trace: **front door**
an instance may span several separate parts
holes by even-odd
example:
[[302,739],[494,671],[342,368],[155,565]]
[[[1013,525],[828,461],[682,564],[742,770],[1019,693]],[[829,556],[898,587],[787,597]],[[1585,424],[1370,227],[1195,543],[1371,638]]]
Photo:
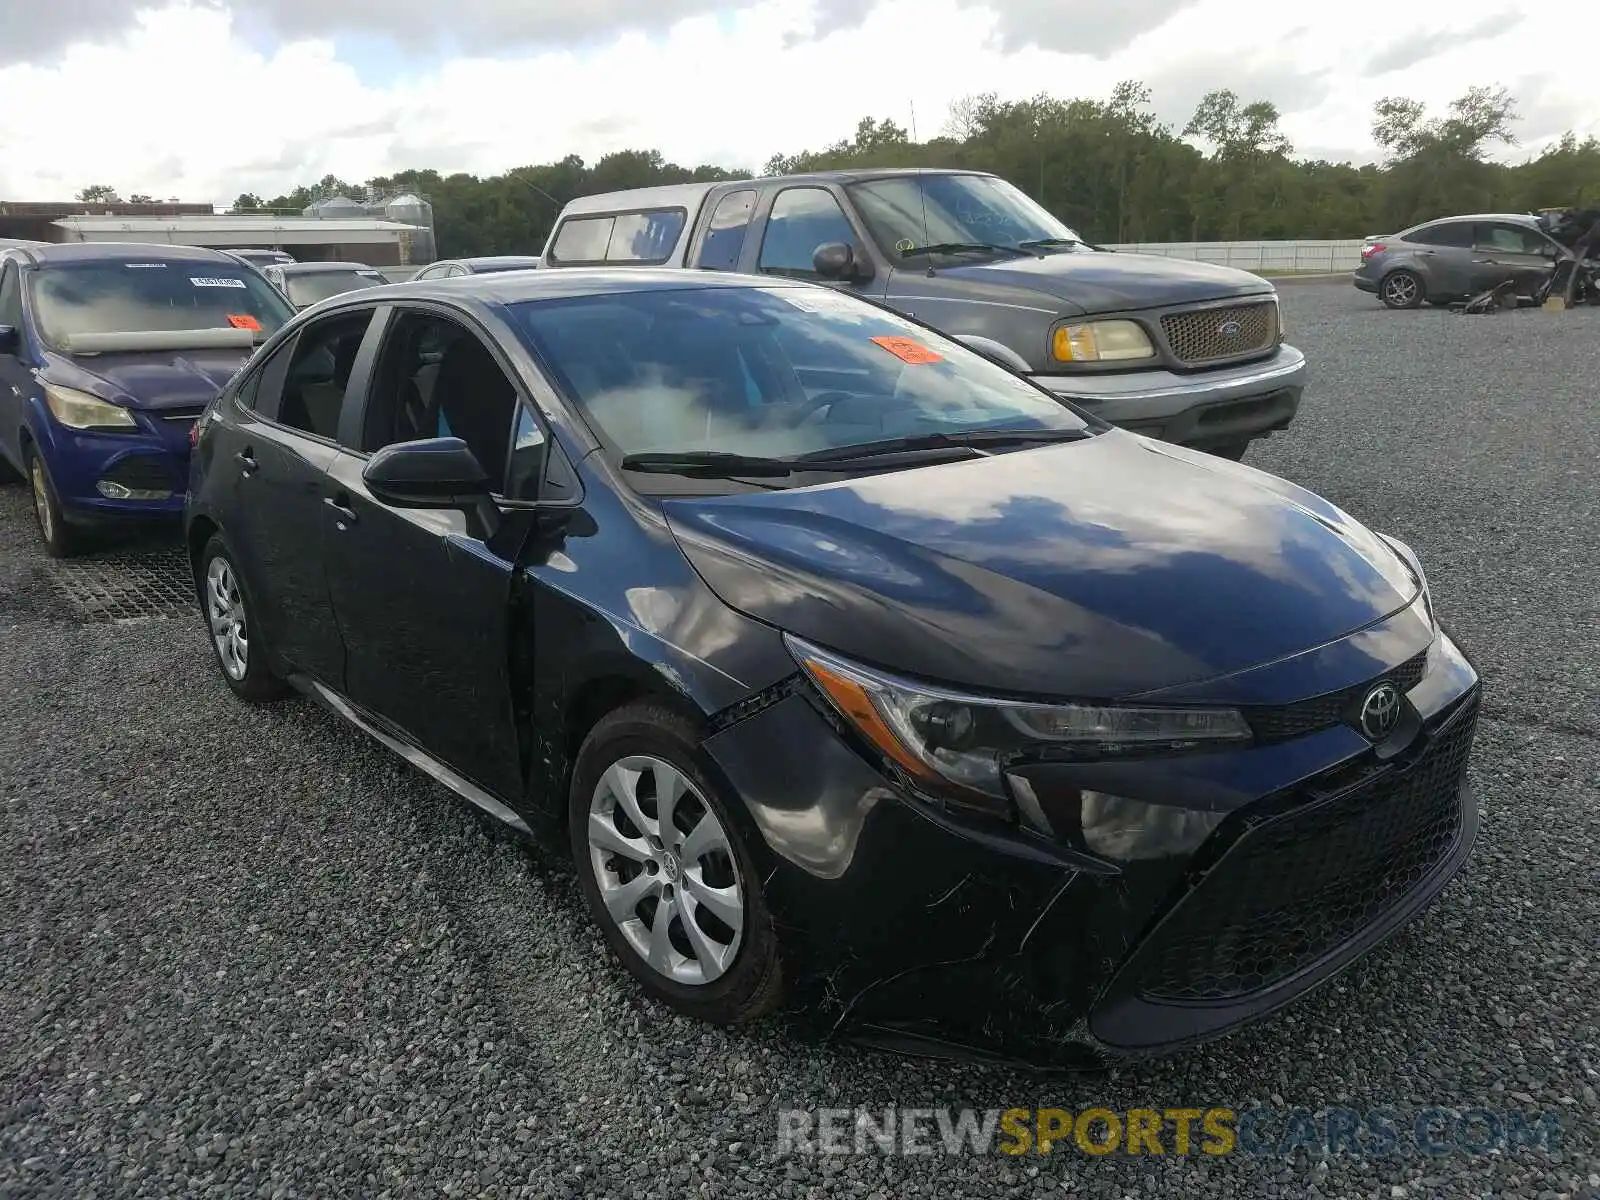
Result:
[[485,541],[481,530],[461,511],[392,508],[373,497],[361,479],[369,454],[388,444],[438,436],[463,438],[503,493],[519,401],[518,390],[479,333],[452,317],[433,311],[398,309],[383,340],[360,428],[333,464],[324,522],[329,541],[329,584],[346,650],[345,695],[465,777],[514,806],[523,798],[523,775],[510,688],[511,600],[515,548]]
[[1476,225],[1473,264],[1475,290],[1483,291],[1508,279],[1514,281],[1516,295],[1531,296],[1548,276],[1555,263],[1556,246],[1535,230],[1518,224],[1503,222],[1481,222]]

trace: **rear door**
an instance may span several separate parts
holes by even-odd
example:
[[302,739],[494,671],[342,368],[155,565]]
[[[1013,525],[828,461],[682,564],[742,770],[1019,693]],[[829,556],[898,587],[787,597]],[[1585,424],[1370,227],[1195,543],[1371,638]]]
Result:
[[1412,263],[1424,278],[1428,297],[1436,299],[1467,295],[1474,291],[1473,244],[1473,224],[1468,221],[1449,220],[1437,222],[1414,231],[1405,237],[1406,243],[1414,247]]
[[28,396],[34,385],[32,370],[22,357],[27,353],[22,302],[20,269],[13,259],[0,264],[0,325],[9,326],[16,330],[18,353],[0,353],[0,456],[12,464],[18,471],[22,470],[20,436]]
[[464,439],[504,495],[513,446],[538,454],[546,439],[538,423],[519,427],[517,414],[531,420],[531,411],[493,341],[465,315],[441,307],[397,305],[386,327],[361,416],[341,430],[342,451],[333,465],[324,517],[325,535],[330,538],[329,584],[346,651],[345,695],[419,747],[490,792],[514,803],[522,797],[522,767],[512,704],[510,662],[512,572],[517,548],[489,538],[460,511],[391,508],[368,492],[361,474],[372,452],[394,443],[450,434]]
[[335,436],[345,393],[364,352],[369,359],[375,347],[366,345],[375,310],[368,305],[311,321],[258,365],[238,389],[234,422],[214,426],[219,440],[213,466],[219,518],[255,602],[255,618],[264,639],[289,668],[337,689],[343,683],[345,655],[329,593],[324,561],[327,540],[326,482],[338,452]]

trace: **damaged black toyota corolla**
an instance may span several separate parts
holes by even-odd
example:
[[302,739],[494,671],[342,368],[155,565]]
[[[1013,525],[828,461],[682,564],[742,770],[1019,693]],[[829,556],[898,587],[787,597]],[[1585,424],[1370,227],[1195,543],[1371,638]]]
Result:
[[1468,857],[1478,818],[1464,781],[1480,695],[1477,673],[1439,624],[1416,556],[1307,491],[1247,467],[1110,428],[925,326],[825,288],[774,278],[572,269],[402,284],[337,297],[296,318],[258,352],[199,423],[186,521],[198,592],[225,680],[251,700],[299,687],[502,820],[558,836],[572,851],[584,897],[618,957],[649,992],[682,1012],[725,1023],[790,1006],[836,1029],[908,1049],[950,1048],[1051,1063],[1172,1048],[1261,1015],[1325,979],[1420,911]]

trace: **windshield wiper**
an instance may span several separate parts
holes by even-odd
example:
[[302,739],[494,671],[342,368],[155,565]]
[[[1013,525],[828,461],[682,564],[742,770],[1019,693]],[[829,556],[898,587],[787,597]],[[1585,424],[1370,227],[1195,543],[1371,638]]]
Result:
[[1059,248],[1086,245],[1080,239],[1070,238],[1046,237],[1048,238],[1032,239],[1019,242],[1018,247],[1025,250]]
[[1066,442],[1083,440],[1094,435],[1087,429],[989,429],[950,433],[937,432],[907,436],[813,452],[797,456],[791,461],[796,464],[830,464],[908,452],[945,449],[974,449],[995,445],[1037,442]]
[[966,242],[948,242],[915,247],[900,252],[902,258],[937,254],[969,252],[974,253],[1002,253],[1028,256],[1029,251],[1016,247],[989,243]]
[[621,462],[622,469],[640,472],[712,477],[744,476],[761,477],[778,477],[790,475],[797,469],[793,462],[782,459],[713,451],[639,452],[624,456]]

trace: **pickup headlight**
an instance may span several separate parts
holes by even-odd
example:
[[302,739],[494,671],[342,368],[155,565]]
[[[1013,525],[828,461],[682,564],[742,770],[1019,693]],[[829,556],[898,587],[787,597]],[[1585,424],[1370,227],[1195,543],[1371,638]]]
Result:
[[57,421],[70,428],[84,430],[103,430],[137,428],[137,423],[129,410],[107,402],[81,391],[47,383],[44,388],[47,405]]
[[1063,362],[1103,362],[1136,360],[1154,357],[1155,349],[1143,326],[1132,320],[1110,320],[1077,324],[1066,324],[1056,327],[1052,334],[1051,348],[1054,359]]
[[1029,756],[1079,760],[1180,752],[1210,745],[1250,741],[1252,734],[1241,713],[1230,708],[1021,703],[942,690],[887,675],[786,635],[789,651],[836,710],[872,747],[922,785],[990,812],[1011,813],[1003,772],[1010,762]]

